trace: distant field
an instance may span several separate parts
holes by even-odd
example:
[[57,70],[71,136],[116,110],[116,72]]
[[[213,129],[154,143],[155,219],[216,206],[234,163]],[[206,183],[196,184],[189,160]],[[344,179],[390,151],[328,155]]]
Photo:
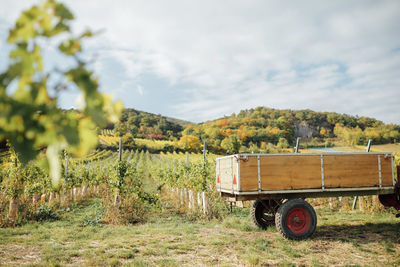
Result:
[[[388,144],[376,145],[372,144],[371,149],[370,151],[375,152],[385,152],[400,153],[400,143],[397,143],[393,144]],[[366,146],[336,146],[333,148],[340,151],[355,152],[365,152],[366,148]],[[300,149],[300,152],[307,153],[309,153],[316,152],[311,148],[307,149]]]
[[[154,140],[137,138],[133,138],[134,143],[139,147],[146,147],[150,149],[158,150],[162,150],[163,149],[167,146],[173,146],[174,143],[172,141],[164,140]],[[117,146],[121,137],[110,135],[98,135],[100,144],[111,146]]]
[[[370,152],[392,152],[395,157],[396,162],[400,162],[400,143],[396,143],[394,144],[372,145]],[[366,147],[364,146],[357,146],[353,147],[335,147],[336,149],[344,151],[355,152],[365,152]]]
[[[395,160],[395,164],[397,164],[400,160],[400,143],[396,143],[394,144],[373,145],[372,144],[370,151],[373,152],[392,152],[394,156]],[[352,146],[354,147],[346,146],[339,146],[333,148],[337,150],[345,152],[365,152],[367,147],[363,146]],[[299,152],[302,153],[320,153],[320,151],[312,150],[314,149],[311,148],[307,149],[300,149]]]
[[137,146],[147,147],[153,149],[160,149],[160,150],[167,146],[172,146],[173,144],[173,142],[172,141],[164,140],[152,140],[146,139],[134,138],[134,141]]
[[111,135],[99,135],[99,143],[101,144],[113,146],[111,145],[117,145],[120,139],[120,137],[116,137]]
[[375,145],[372,145],[371,149],[372,151],[381,152],[387,152],[400,153],[400,143],[396,143],[394,144]]

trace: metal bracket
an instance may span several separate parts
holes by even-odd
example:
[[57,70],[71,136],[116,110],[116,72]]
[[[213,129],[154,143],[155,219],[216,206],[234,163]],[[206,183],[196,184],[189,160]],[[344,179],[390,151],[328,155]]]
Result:
[[241,191],[241,184],[240,169],[240,161],[237,161],[237,190],[240,191]]
[[237,157],[236,155],[234,156],[238,162],[241,160],[245,162],[247,162],[249,160],[248,157],[249,156],[238,155]]
[[379,186],[381,189],[382,185],[382,177],[381,162],[381,158],[379,154],[378,156],[378,161],[379,177]]
[[234,192],[234,182],[233,184],[235,174],[233,172],[233,158],[231,158],[231,166],[232,180],[232,195]]
[[325,186],[324,171],[324,167],[323,154],[321,154],[321,176],[322,190],[325,190]]
[[258,190],[260,194],[261,192],[261,179],[260,164],[260,157],[258,154],[257,158],[258,166]]

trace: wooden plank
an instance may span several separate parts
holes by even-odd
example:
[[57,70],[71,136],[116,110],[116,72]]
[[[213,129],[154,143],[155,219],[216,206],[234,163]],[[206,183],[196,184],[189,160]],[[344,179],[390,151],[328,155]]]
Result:
[[321,163],[319,155],[314,155],[298,156],[292,155],[294,156],[276,156],[262,157],[260,161],[261,165],[260,167],[261,171],[261,184],[262,190],[274,190],[297,189],[302,189],[321,188],[322,184],[321,179]]
[[240,173],[241,187],[241,191],[253,191],[258,190],[258,164],[257,157],[255,156],[249,156],[247,161],[241,161],[240,166]]
[[[232,181],[233,185],[233,189],[237,191],[238,189],[238,185],[237,168],[237,159],[234,157],[231,158],[232,162],[232,173],[233,171],[232,175],[233,175]],[[234,181],[235,179],[235,183]]]
[[[260,159],[261,190],[275,190],[296,189],[321,188],[321,171],[320,156],[316,155],[310,156],[296,156],[262,156]],[[241,191],[254,191],[258,190],[258,172],[257,157],[253,156],[249,156],[249,161],[241,161]]]
[[389,186],[393,185],[392,168],[392,160],[391,156],[389,156],[385,158],[384,155],[381,155],[381,166],[382,182],[382,186]]
[[219,168],[220,172],[219,174],[221,186],[221,189],[228,190],[232,190],[232,176],[233,178],[232,172],[232,168],[231,163],[232,161],[230,157],[229,158],[225,158],[219,159],[219,164],[220,164]]
[[370,155],[366,154],[354,154],[350,155],[324,155],[324,167],[325,187],[328,188],[357,187],[370,187],[379,185],[379,179],[378,156],[375,154]]

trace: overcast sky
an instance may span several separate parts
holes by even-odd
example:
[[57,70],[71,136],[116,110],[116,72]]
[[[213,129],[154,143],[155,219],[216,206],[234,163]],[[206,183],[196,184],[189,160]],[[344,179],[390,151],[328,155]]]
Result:
[[[172,1],[87,0],[83,1],[69,0],[64,2],[75,15],[74,32],[78,33],[88,27],[94,30],[105,30],[102,34],[85,43],[87,56],[96,60],[92,67],[100,78],[101,90],[123,100],[124,106],[196,122],[213,119],[246,109],[262,106],[280,109],[311,109],[317,111],[330,111],[354,115],[374,117],[387,123],[400,124],[400,1],[251,1],[205,1]],[[0,72],[6,68],[8,46],[5,42],[8,32],[21,11],[37,1],[19,0],[0,0]],[[62,107],[67,108],[75,106],[78,98],[76,91],[62,96]],[[57,57],[46,56],[48,63],[53,65]]]

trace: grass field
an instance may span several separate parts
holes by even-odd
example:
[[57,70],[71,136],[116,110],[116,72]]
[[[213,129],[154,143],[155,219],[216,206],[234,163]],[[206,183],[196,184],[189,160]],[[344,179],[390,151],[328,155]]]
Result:
[[[115,266],[121,265],[136,266],[259,266],[277,265],[286,266],[296,265],[319,266],[333,265],[344,266],[400,266],[400,220],[388,213],[380,214],[362,214],[358,212],[335,212],[324,209],[317,209],[319,227],[311,240],[298,242],[286,240],[279,235],[273,227],[263,232],[253,225],[246,209],[237,208],[221,222],[217,221],[194,221],[174,213],[164,213],[149,217],[145,223],[127,226],[113,226],[94,223],[92,219],[101,207],[99,199],[90,199],[72,208],[70,212],[64,211],[59,221],[27,224],[17,228],[0,229],[0,265],[12,266],[25,264],[43,266],[56,265]],[[91,226],[83,226],[85,222]]]

